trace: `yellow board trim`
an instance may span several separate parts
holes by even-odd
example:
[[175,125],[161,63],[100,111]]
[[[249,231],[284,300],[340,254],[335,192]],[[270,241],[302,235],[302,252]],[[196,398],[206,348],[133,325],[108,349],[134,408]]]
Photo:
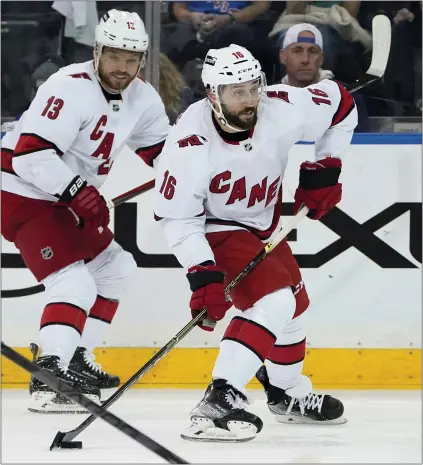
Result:
[[[316,348],[307,350],[304,369],[304,374],[310,377],[316,389],[422,389],[422,358],[421,349],[330,349]],[[209,383],[213,366],[218,350],[214,348],[175,348],[137,382],[136,387],[169,388],[203,388]],[[106,371],[119,375],[123,381],[128,379],[159,350],[153,348],[109,347],[96,350],[97,359]],[[2,387],[27,387],[30,375],[4,357],[2,357]],[[30,349],[22,348],[15,349],[26,357],[31,358]],[[260,387],[255,379],[249,384],[249,388]]]

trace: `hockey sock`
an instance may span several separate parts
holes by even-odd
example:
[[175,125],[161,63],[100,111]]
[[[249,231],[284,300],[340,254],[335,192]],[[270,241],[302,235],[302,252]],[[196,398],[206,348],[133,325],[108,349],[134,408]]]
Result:
[[110,325],[118,308],[119,302],[114,301],[98,295],[94,304],[89,313],[81,339],[80,346],[91,352],[100,345],[103,339],[105,332]]
[[69,363],[80,341],[82,332],[87,318],[86,312],[81,308],[71,304],[63,303],[51,303],[46,306],[42,315],[39,334],[41,351],[39,356],[52,355],[59,356],[65,364]]

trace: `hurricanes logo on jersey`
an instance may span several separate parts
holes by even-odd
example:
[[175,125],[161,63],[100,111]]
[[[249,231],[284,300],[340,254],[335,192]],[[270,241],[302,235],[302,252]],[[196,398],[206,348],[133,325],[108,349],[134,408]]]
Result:
[[179,148],[184,148],[190,146],[195,146],[204,145],[204,142],[207,142],[207,139],[205,137],[197,135],[191,135],[189,136],[178,141],[177,141]]
[[288,95],[288,92],[284,91],[267,91],[266,93],[269,98],[274,98],[282,100],[288,103],[290,103]]

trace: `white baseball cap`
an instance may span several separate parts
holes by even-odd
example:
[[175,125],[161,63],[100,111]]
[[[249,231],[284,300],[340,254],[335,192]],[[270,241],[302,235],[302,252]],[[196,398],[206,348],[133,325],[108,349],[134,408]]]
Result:
[[[284,49],[290,45],[296,43],[302,42],[315,44],[323,50],[323,40],[321,32],[317,29],[314,25],[306,23],[302,23],[291,26],[286,32],[283,42],[282,48]],[[314,38],[310,37],[298,37],[300,33],[306,31],[311,32],[314,36]]]

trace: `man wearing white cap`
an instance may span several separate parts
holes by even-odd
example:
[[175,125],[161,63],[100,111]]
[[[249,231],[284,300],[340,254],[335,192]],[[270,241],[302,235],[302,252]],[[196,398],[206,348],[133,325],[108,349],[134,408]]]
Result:
[[286,74],[281,82],[296,87],[305,87],[322,79],[332,79],[333,73],[329,70],[322,70],[321,67],[324,61],[323,42],[323,38],[321,33],[315,26],[305,23],[301,23],[290,27],[286,32],[282,42],[282,46],[279,54],[281,63],[286,67]]
[[[295,87],[305,87],[318,82],[324,79],[332,79],[334,75],[331,70],[326,70],[322,69],[322,65],[325,58],[324,49],[324,40],[321,32],[314,25],[306,23],[292,25],[286,32],[281,42],[281,48],[279,54],[280,61],[285,67],[286,73],[281,82]],[[368,114],[363,99],[359,94],[355,93],[354,97],[357,107],[359,124],[356,128],[356,132],[367,132],[370,130]]]

